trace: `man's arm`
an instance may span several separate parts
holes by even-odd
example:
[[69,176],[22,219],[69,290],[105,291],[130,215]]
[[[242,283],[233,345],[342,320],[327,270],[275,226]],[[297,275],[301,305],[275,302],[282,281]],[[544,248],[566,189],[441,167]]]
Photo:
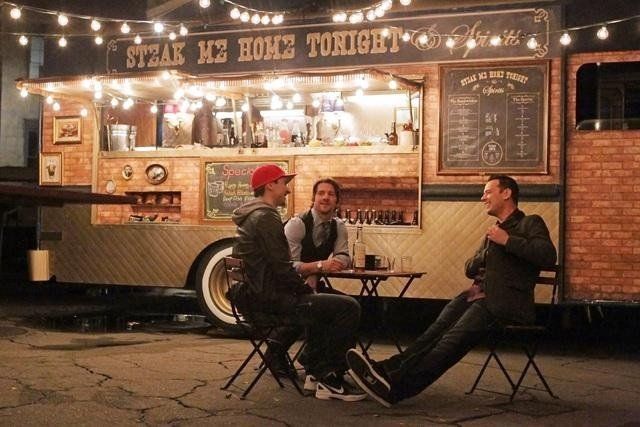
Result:
[[336,220],[337,230],[337,235],[333,251],[333,257],[342,263],[344,269],[350,265],[351,261],[349,254],[348,233],[345,224],[341,220]]
[[551,240],[548,229],[543,219],[536,214],[525,217],[523,226],[525,235],[510,235],[505,245],[506,251],[519,257],[538,267],[551,267],[555,265],[557,258],[557,254],[556,249]]
[[302,262],[300,262],[302,250],[302,240],[304,239],[306,232],[304,223],[300,217],[296,216],[292,218],[285,224],[284,231],[289,247],[294,268],[297,270]]
[[487,251],[488,242],[486,238],[482,242],[480,246],[473,256],[468,259],[465,263],[465,274],[467,278],[474,279],[480,274],[480,269],[485,267],[486,249]]

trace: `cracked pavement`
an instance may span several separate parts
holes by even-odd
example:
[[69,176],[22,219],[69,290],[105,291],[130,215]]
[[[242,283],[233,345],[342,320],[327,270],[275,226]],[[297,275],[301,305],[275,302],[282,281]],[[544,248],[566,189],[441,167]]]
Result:
[[[249,351],[250,345],[244,340],[217,337],[211,331],[163,332],[108,332],[90,333],[53,331],[24,323],[24,319],[33,315],[87,309],[86,302],[77,306],[67,301],[38,302],[2,298],[0,304],[0,425],[116,425],[120,426],[135,425],[261,425],[457,425],[474,426],[497,425],[550,425],[631,426],[640,424],[640,364],[637,352],[609,352],[605,349],[589,351],[567,347],[541,352],[536,359],[559,400],[542,392],[525,390],[512,403],[504,396],[478,391],[472,395],[465,395],[485,357],[483,348],[473,351],[432,386],[418,396],[387,409],[371,400],[352,403],[320,400],[301,396],[289,385],[282,389],[266,374],[246,400],[240,400],[237,388],[224,391],[220,388]],[[494,367],[482,383],[483,387],[506,391],[507,384]],[[509,351],[504,357],[508,370],[523,365],[524,357]],[[375,343],[371,354],[377,359],[391,354],[392,346]],[[240,384],[246,387],[253,369],[240,378]],[[536,378],[528,377],[528,384],[537,383]]]

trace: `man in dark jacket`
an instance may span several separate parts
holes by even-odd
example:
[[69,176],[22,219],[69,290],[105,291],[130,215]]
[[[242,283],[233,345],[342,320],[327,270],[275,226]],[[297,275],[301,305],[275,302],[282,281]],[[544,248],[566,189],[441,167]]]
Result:
[[405,352],[379,362],[369,361],[360,353],[351,349],[347,356],[351,376],[369,395],[388,408],[394,403],[418,394],[434,382],[477,344],[486,337],[491,327],[502,321],[512,323],[531,323],[534,319],[534,287],[541,268],[554,266],[556,259],[556,252],[543,219],[537,215],[526,215],[517,208],[519,189],[515,179],[502,175],[490,176],[480,200],[485,204],[488,214],[497,218],[497,223],[488,228],[480,248],[465,264],[465,275],[474,281],[470,288],[449,302],[436,320]]
[[320,399],[338,399],[346,401],[364,400],[366,394],[345,382],[343,376],[346,369],[345,352],[355,344],[355,336],[360,316],[360,307],[355,299],[342,295],[315,294],[294,269],[282,221],[277,208],[285,205],[286,197],[290,192],[287,184],[296,174],[287,174],[277,165],[267,164],[256,168],[251,177],[251,183],[256,199],[247,203],[235,210],[232,218],[237,227],[237,241],[233,251],[234,255],[244,260],[249,283],[245,284],[243,290],[235,293],[234,301],[241,310],[280,314],[292,316],[308,329],[307,347],[314,364],[307,367],[308,373],[318,379],[315,396]]

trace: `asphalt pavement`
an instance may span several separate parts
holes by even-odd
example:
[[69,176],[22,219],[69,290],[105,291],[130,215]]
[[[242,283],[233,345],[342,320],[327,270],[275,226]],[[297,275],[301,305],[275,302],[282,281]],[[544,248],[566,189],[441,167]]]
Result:
[[[270,375],[264,376],[245,401],[239,398],[241,391],[233,387],[226,391],[220,389],[251,348],[247,341],[227,336],[219,330],[207,326],[198,315],[193,295],[178,293],[93,291],[89,293],[73,288],[61,290],[52,285],[10,285],[3,283],[0,288],[0,425],[89,425],[94,426],[111,425],[240,425],[244,426],[283,425],[453,425],[476,426],[495,425],[640,426],[640,360],[637,342],[564,336],[545,343],[537,359],[558,400],[541,391],[525,390],[510,403],[508,396],[481,391],[465,395],[487,353],[483,347],[474,350],[423,393],[387,409],[370,399],[360,402],[322,401],[310,396],[302,397],[289,385],[281,390]],[[508,386],[495,367],[491,367],[483,387],[508,392]],[[514,372],[524,364],[525,358],[515,351],[510,350],[502,354],[508,370]],[[373,358],[380,358],[393,354],[394,348],[388,344],[375,342],[372,349]],[[253,364],[238,384],[245,387],[254,371]],[[536,378],[527,377],[527,385],[540,386]]]

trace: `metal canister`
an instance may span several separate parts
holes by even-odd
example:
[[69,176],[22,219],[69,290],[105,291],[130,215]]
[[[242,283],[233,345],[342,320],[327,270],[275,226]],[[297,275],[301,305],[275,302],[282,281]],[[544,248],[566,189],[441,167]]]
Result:
[[114,124],[112,125],[108,125],[109,131],[109,139],[110,151],[129,151],[129,143],[130,125],[124,124]]

